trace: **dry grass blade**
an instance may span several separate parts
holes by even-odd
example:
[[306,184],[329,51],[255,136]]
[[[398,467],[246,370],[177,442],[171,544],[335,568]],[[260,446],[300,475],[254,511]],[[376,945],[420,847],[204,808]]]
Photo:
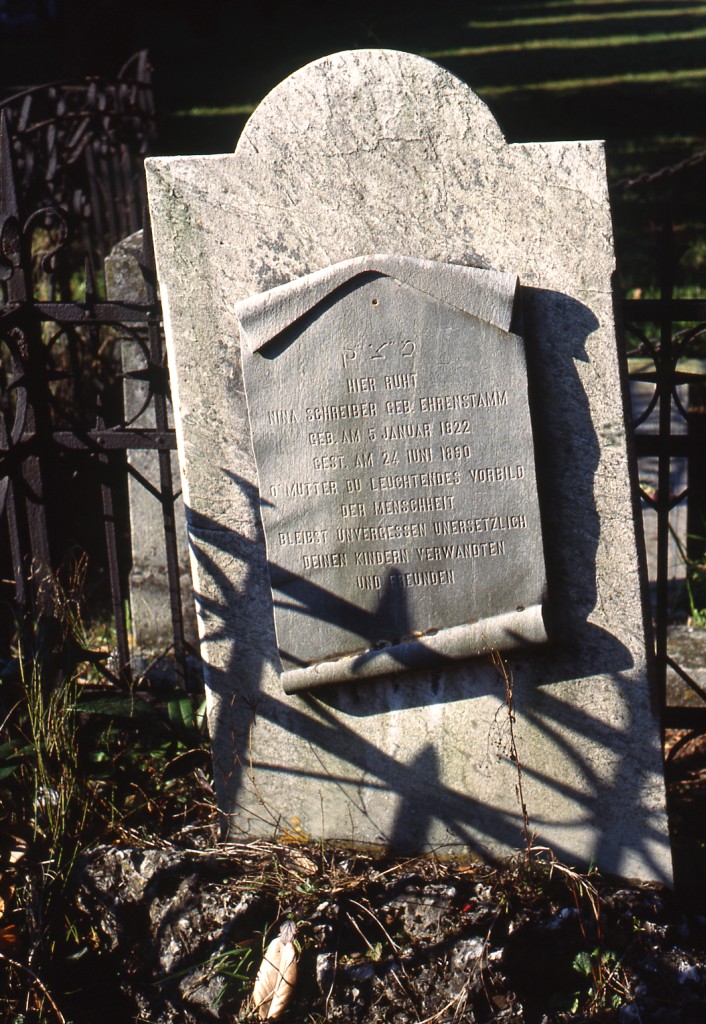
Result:
[[293,994],[297,971],[296,957],[297,953],[294,941],[295,928],[292,922],[285,922],[278,936],[268,946],[257,974],[253,991],[253,1004],[261,1019],[277,1019],[282,1015]]
[[400,947],[385,928],[380,918],[371,911],[369,907],[367,907],[355,900],[351,898],[350,901],[351,904],[358,907],[372,918],[385,936],[394,950],[398,951]]
[[0,952],[0,958],[17,970],[26,973],[32,980],[54,1011],[60,1024],[66,1024],[66,1020],[43,983],[36,973],[27,966],[11,958]]
[[534,847],[533,853],[544,855],[549,868],[550,876],[556,871],[563,875],[570,887],[576,892],[585,896],[589,903],[594,916],[597,922],[600,916],[600,895],[597,889],[586,875],[558,861],[551,850],[547,847]]

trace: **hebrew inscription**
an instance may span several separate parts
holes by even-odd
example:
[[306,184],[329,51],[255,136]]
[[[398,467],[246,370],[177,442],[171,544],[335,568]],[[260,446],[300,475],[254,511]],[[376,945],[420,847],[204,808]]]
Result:
[[237,309],[243,336],[244,377],[258,474],[278,642],[286,690],[413,667],[428,656],[464,658],[488,647],[504,648],[546,640],[541,611],[545,580],[523,341],[509,330],[516,283],[510,275],[381,255],[349,261],[240,304]]

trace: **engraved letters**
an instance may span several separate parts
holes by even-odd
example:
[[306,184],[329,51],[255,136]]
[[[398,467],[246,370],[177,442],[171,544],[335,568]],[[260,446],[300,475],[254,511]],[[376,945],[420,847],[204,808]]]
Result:
[[[418,290],[391,274],[364,272],[319,313],[314,291],[307,327],[280,331],[270,356],[267,335],[261,338],[258,299],[238,307],[244,337],[244,374],[259,477],[278,640],[284,668],[359,652],[541,604],[544,580],[522,339],[508,332],[514,286],[511,277],[453,268],[469,277],[469,296],[475,287],[507,289],[503,305],[488,320],[434,298],[434,288]],[[538,550],[542,571],[533,575],[526,568]],[[402,269],[439,266],[397,259]]]

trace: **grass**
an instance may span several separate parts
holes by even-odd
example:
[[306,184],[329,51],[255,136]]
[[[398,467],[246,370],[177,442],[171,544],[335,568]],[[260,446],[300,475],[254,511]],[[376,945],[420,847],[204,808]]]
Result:
[[[671,202],[698,246],[706,236],[704,210],[699,207],[703,184],[690,189],[671,181],[635,186],[617,185],[677,162],[706,147],[703,110],[706,106],[706,4],[645,0],[525,0],[496,4],[442,0],[432,10],[419,0],[383,5],[364,0],[354,8],[313,2],[298,8],[281,2],[266,14],[219,4],[213,26],[187,31],[183,14],[176,12],[168,27],[152,16],[149,3],[139,19],[135,42],[151,47],[162,112],[161,148],[168,153],[231,152],[247,118],[259,101],[284,77],[311,60],[336,50],[369,46],[408,50],[432,58],[469,83],[490,105],[509,142],[589,138],[607,138],[622,293],[640,287],[645,295],[656,287],[656,259],[646,239],[661,218],[660,205]],[[682,289],[702,286],[701,267],[683,265]]]
[[0,659],[0,720],[3,736],[0,754],[0,989],[20,996],[29,989],[28,1004],[39,1014],[53,1006],[51,991],[57,984],[55,965],[79,956],[92,940],[67,889],[79,857],[93,842],[157,841],[166,834],[176,842],[184,831],[192,838],[200,829],[212,834],[216,814],[212,794],[203,770],[210,768],[202,706],[182,693],[141,680],[132,692],[122,693],[99,681],[86,652],[104,646],[101,637],[88,635],[80,616],[86,565],[81,561],[62,583],[56,580],[43,615],[18,624],[14,641]]
[[[220,0],[206,0],[198,12],[173,4],[166,19],[161,0],[127,0],[123,5],[105,5],[100,17],[84,17],[69,25],[71,46],[57,47],[55,33],[15,34],[0,42],[0,85],[9,90],[28,83],[84,73],[113,73],[131,50],[147,47],[154,64],[165,152],[229,151],[250,109],[284,77],[311,60],[337,50],[371,46],[408,50],[435,58],[493,101],[496,115],[511,140],[590,137],[635,138],[661,134],[678,126],[688,134],[702,133],[705,4],[648,0],[520,0],[498,4],[442,0],[432,8],[421,0],[383,4],[365,0],[355,5],[332,5],[316,0],[300,6],[277,0],[265,5],[243,5]],[[597,105],[584,103],[591,93],[630,90],[630,108],[599,97]],[[193,112],[193,123],[186,129],[186,111]],[[552,101],[562,94],[560,108]],[[584,96],[563,95],[579,90]]]
[[[645,295],[656,286],[656,262],[647,239],[660,218],[659,205],[672,202],[677,217],[697,242],[704,238],[703,180],[691,175],[694,187],[671,181],[635,186],[617,185],[706,149],[703,111],[706,107],[706,3],[663,0],[526,0],[491,4],[480,0],[439,0],[432,10],[423,0],[382,4],[369,0],[353,5],[332,5],[316,0],[300,6],[277,0],[265,5],[242,5],[223,0],[205,0],[197,12],[174,4],[165,19],[163,0],[126,0],[70,22],[66,46],[57,46],[55,32],[15,33],[0,40],[0,90],[85,72],[113,74],[131,51],[146,47],[153,62],[162,153],[231,152],[250,112],[279,81],[309,61],[335,51],[359,47],[386,47],[419,53],[437,61],[471,85],[489,103],[509,142],[590,138],[607,139],[622,293],[640,287]],[[680,288],[703,285],[701,267],[685,268]]]
[[[647,33],[640,36],[632,35],[617,35],[598,38],[592,36],[580,37],[532,38],[511,42],[457,47],[450,49],[426,52],[422,55],[434,60],[439,60],[447,57],[494,56],[506,54],[519,54],[551,50],[589,50],[593,52],[598,48],[627,47],[639,45],[658,45],[663,46],[668,43],[683,42],[706,38],[706,26],[683,32],[669,32]],[[510,90],[516,86],[509,85]]]
[[250,115],[256,107],[253,104],[229,105],[228,106],[194,107],[187,109],[175,111],[173,116],[178,117],[217,117],[239,115]]
[[654,71],[616,73],[600,77],[586,77],[524,83],[518,86],[514,85],[486,86],[477,90],[484,97],[495,98],[508,95],[512,96],[530,92],[557,92],[562,93],[583,89],[604,89],[619,86],[648,86],[680,83],[700,82],[706,79],[706,68],[674,70],[666,69]]
[[[524,807],[527,848],[510,866],[458,865],[427,858],[405,861],[312,845],[297,834],[296,821],[287,842],[215,846],[217,817],[201,705],[185,694],[141,680],[129,693],[96,683],[84,654],[96,641],[81,623],[80,606],[84,567],[80,565],[52,594],[51,613],[38,623],[23,623],[0,677],[0,715],[9,744],[0,748],[0,795],[4,816],[0,847],[0,1010],[12,1024],[25,1020],[83,1023],[94,1019],[96,990],[110,981],[127,1007],[136,990],[164,993],[164,999],[177,1007],[195,991],[208,988],[212,1011],[254,1021],[248,1006],[260,952],[284,921],[295,922],[302,969],[294,1009],[327,1020],[329,997],[315,987],[317,957],[330,956],[342,978],[371,971],[382,980],[395,970],[403,982],[398,1005],[426,1020],[413,990],[419,969],[439,959],[437,939],[426,950],[405,912],[393,908],[409,885],[431,884],[451,898],[443,936],[444,948],[480,936],[484,952],[476,967],[484,982],[476,992],[462,988],[445,1009],[463,1006],[468,998],[485,1015],[494,996],[505,1000],[510,968],[529,999],[533,998],[533,972],[523,962],[550,919],[567,923],[567,937],[549,971],[543,966],[544,990],[538,998],[587,1019],[631,1001],[646,950],[638,928],[624,929],[624,918],[605,921],[603,882],[596,873],[582,874],[558,862],[547,848],[533,847]],[[182,957],[175,969],[163,970],[160,950],[138,929],[122,934],[117,947],[109,937],[122,921],[160,921],[158,898],[170,898],[195,869],[189,857],[211,866],[190,891],[211,899],[254,899],[258,912],[243,935],[217,929],[194,958]],[[115,887],[87,902],[93,881],[78,887],[75,866],[91,846],[105,852],[125,849],[128,861],[144,851],[170,851],[169,870],[140,896],[140,917],[121,917],[120,856],[114,860]],[[507,710],[512,735],[512,682],[506,674]],[[516,749],[511,755],[517,766],[520,804],[522,775]],[[512,944],[515,957],[499,954]],[[107,1020],[120,1019],[106,1008]]]
[[[706,15],[706,5],[693,3],[677,6],[655,5],[655,9],[632,9],[622,0],[605,0],[599,5],[604,9],[599,13],[589,13],[567,14],[566,10],[573,6],[586,6],[579,0],[575,0],[562,5],[563,11],[561,15],[554,16],[538,15],[531,17],[512,17],[499,21],[480,20],[467,22],[467,27],[484,29],[529,27],[533,28],[538,26],[595,23],[602,26],[607,22],[615,20],[626,21],[657,19],[691,18]],[[508,7],[510,11],[519,9],[518,5]],[[540,8],[546,5],[535,4]]]
[[[217,809],[208,777],[210,762],[201,706],[187,695],[140,680],[130,693],[96,683],[84,654],[96,641],[83,625],[80,606],[85,567],[80,565],[52,592],[51,612],[38,622],[21,624],[0,676],[0,712],[9,744],[0,748],[0,795],[4,815],[0,853],[0,1013],[13,1024],[26,1020],[84,1023],[95,1018],[96,982],[119,987],[126,1007],[133,997],[132,987],[146,986],[174,1005],[207,986],[213,1012],[254,1020],[247,1006],[262,949],[286,920],[295,923],[302,976],[294,1007],[326,1020],[328,999],[315,987],[316,957],[332,954],[344,978],[347,971],[398,972],[404,985],[397,998],[408,1012],[415,1004],[411,986],[427,953],[389,902],[414,877],[454,894],[443,939],[448,944],[480,933],[487,948],[504,946],[517,919],[553,914],[568,905],[577,922],[551,982],[562,1005],[592,1015],[629,998],[632,985],[620,959],[625,942],[603,934],[598,876],[581,874],[557,862],[548,849],[531,848],[512,865],[494,869],[480,864],[460,867],[430,859],[403,861],[312,846],[293,833],[290,843],[256,843],[215,848]],[[114,903],[96,897],[91,905],[76,883],[76,865],[88,849],[185,851],[184,878],[191,877],[190,855],[211,865],[194,891],[213,895],[216,861],[224,893],[261,901],[245,935],[221,932],[199,948],[202,953],[165,972],[154,949],[148,973],[142,961],[149,943],[139,931],[122,936],[116,947],[109,939],[111,906],[120,907],[121,888],[116,874]],[[506,983],[493,965],[479,962],[485,985],[472,997],[479,1008]],[[161,889],[152,884],[140,899],[148,921]],[[512,717],[511,684],[508,679],[508,714]],[[452,1005],[472,996],[463,989]],[[168,875],[173,879],[177,859],[171,859]],[[493,893],[478,899],[478,887]],[[433,942],[429,956],[438,959]]]

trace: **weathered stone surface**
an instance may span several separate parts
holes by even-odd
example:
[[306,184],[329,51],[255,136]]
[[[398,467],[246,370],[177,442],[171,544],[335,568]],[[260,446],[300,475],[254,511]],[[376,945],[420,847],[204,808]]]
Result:
[[376,256],[343,263],[238,304],[244,377],[257,466],[276,629],[285,692],[464,659],[470,655],[531,645],[546,640],[541,610],[545,580],[523,341],[509,330],[517,282],[509,275],[400,257]]
[[[131,475],[128,481],[132,555],[132,566],[129,578],[132,637],[137,650],[153,653],[171,643],[173,639],[162,512],[156,497]],[[115,301],[142,303],[148,301],[141,268],[142,232],[138,232],[117,244],[105,261],[106,287],[109,298]],[[177,498],[175,509],[183,616],[186,635],[192,643],[196,641],[197,633],[189,567],[188,546],[182,498]],[[135,427],[155,427],[155,415],[152,403],[147,404],[149,391],[147,381],[126,377],[123,389],[125,417]],[[133,336],[125,336],[121,341],[121,361],[123,374],[144,369],[147,362],[146,339],[139,340]],[[128,463],[159,491],[160,486],[159,457],[155,451],[128,451]],[[175,453],[171,459],[174,488],[179,488],[179,466]]]
[[523,794],[537,835],[564,859],[590,861],[619,874],[668,879],[670,871],[659,738],[649,682],[619,364],[612,321],[611,275],[615,266],[601,143],[506,144],[489,111],[473,92],[444,70],[418,57],[387,51],[357,51],[327,57],[300,70],[271,93],[252,116],[234,155],[150,160],[147,167],[159,275],[169,334],[171,369],[202,644],[211,699],[211,726],[220,799],[234,832],[247,835],[298,832],[404,848],[509,852],[521,838],[503,673],[488,659],[300,696],[283,696],[235,316],[237,302],[345,260],[377,252],[485,268],[520,277],[548,581],[556,641],[544,651],[510,657],[516,716],[514,737],[524,771]]

